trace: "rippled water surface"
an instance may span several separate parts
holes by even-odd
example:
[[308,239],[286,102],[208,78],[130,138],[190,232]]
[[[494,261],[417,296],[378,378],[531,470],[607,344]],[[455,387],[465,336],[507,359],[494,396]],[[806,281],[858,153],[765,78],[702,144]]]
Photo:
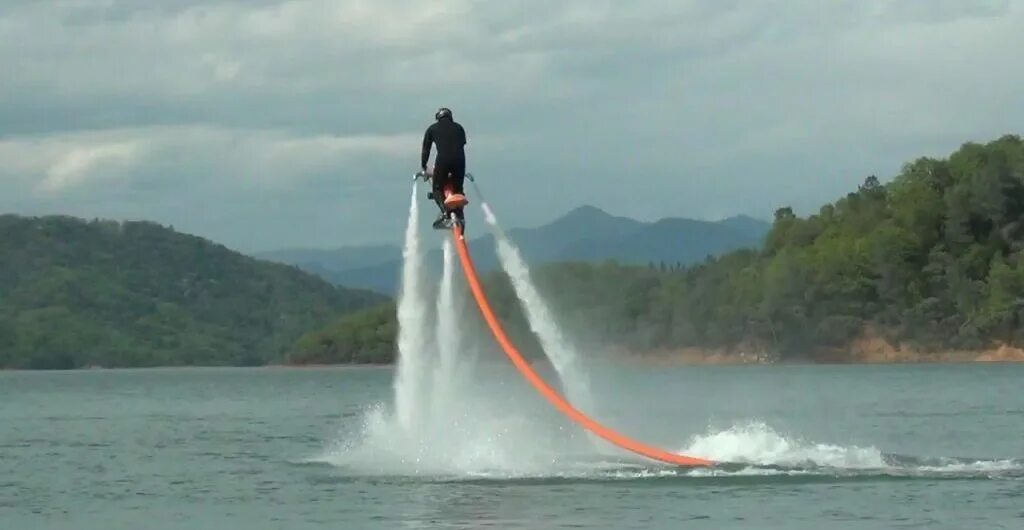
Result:
[[345,369],[194,369],[0,373],[0,528],[22,529],[389,528],[987,528],[1024,529],[1024,365],[610,368],[594,374],[594,417],[647,443],[724,462],[713,468],[679,469],[633,458],[587,436],[561,418],[505,365],[497,363],[475,375],[473,386],[431,403],[430,424],[402,427],[391,420],[393,370],[385,368]]

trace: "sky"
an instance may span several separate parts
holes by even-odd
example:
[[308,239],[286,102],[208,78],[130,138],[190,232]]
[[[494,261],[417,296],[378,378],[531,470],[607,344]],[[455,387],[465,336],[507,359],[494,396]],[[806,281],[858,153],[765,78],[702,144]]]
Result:
[[[250,253],[279,248],[400,242],[407,219],[413,175],[418,169],[422,135],[439,106],[448,106],[468,133],[468,167],[498,217],[509,226],[537,226],[585,203],[645,221],[671,216],[713,220],[743,213],[768,220],[781,205],[805,215],[846,194],[873,173],[885,182],[918,156],[944,157],[967,141],[987,141],[1024,128],[1024,1],[870,0],[830,1],[645,0],[632,2],[523,0],[515,2],[378,0],[94,0],[4,0],[0,10],[0,213],[152,220]],[[469,224],[480,224],[479,197],[470,189]],[[424,221],[433,214],[421,188]]]

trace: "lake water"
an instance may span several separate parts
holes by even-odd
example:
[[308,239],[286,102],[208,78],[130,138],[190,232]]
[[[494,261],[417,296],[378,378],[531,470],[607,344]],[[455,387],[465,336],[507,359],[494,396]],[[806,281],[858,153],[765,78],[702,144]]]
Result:
[[388,368],[342,369],[179,369],[0,374],[0,529],[138,529],[615,528],[813,529],[826,528],[1024,528],[1024,366],[990,365],[605,368],[594,374],[594,417],[647,443],[728,462],[712,469],[679,469],[632,458],[582,434],[533,393],[512,370],[498,362],[473,377],[475,388],[457,392],[435,406],[449,409],[414,432],[404,431],[389,418],[394,372]]

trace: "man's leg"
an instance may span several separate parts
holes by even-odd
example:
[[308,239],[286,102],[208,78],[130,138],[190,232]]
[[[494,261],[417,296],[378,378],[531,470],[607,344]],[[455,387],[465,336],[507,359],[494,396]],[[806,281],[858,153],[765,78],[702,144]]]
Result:
[[[465,175],[465,167],[464,163],[453,164],[451,179],[454,193],[465,195],[463,187]],[[456,217],[460,225],[461,225],[463,234],[465,233],[465,225],[464,208],[460,207],[455,210]]]
[[443,202],[444,196],[443,192],[444,180],[435,176],[432,182],[432,197],[435,203],[439,208],[443,210]]
[[463,186],[465,175],[465,166],[464,162],[453,163],[450,169],[451,174],[450,178],[452,183],[454,192],[460,194],[464,194]]
[[436,228],[440,228],[443,223],[447,220],[444,204],[444,187],[449,180],[449,176],[450,168],[445,164],[439,164],[435,163],[434,171],[432,179],[433,184],[432,191],[434,200],[440,209],[439,218],[432,224]]

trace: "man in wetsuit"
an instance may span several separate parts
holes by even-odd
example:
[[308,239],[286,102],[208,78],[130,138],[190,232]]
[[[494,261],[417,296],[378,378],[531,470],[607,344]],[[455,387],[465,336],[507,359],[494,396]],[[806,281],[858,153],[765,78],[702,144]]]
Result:
[[[464,148],[467,142],[464,128],[453,119],[452,112],[447,108],[440,108],[435,115],[435,122],[426,129],[423,139],[421,159],[421,167],[425,172],[432,144],[436,145],[437,150],[432,178],[433,182],[432,191],[435,201],[444,212],[444,186],[450,182],[454,193],[464,194],[463,187],[466,166]],[[459,222],[464,228],[465,222],[462,207],[454,211]],[[446,220],[443,212],[433,226],[438,227]]]

